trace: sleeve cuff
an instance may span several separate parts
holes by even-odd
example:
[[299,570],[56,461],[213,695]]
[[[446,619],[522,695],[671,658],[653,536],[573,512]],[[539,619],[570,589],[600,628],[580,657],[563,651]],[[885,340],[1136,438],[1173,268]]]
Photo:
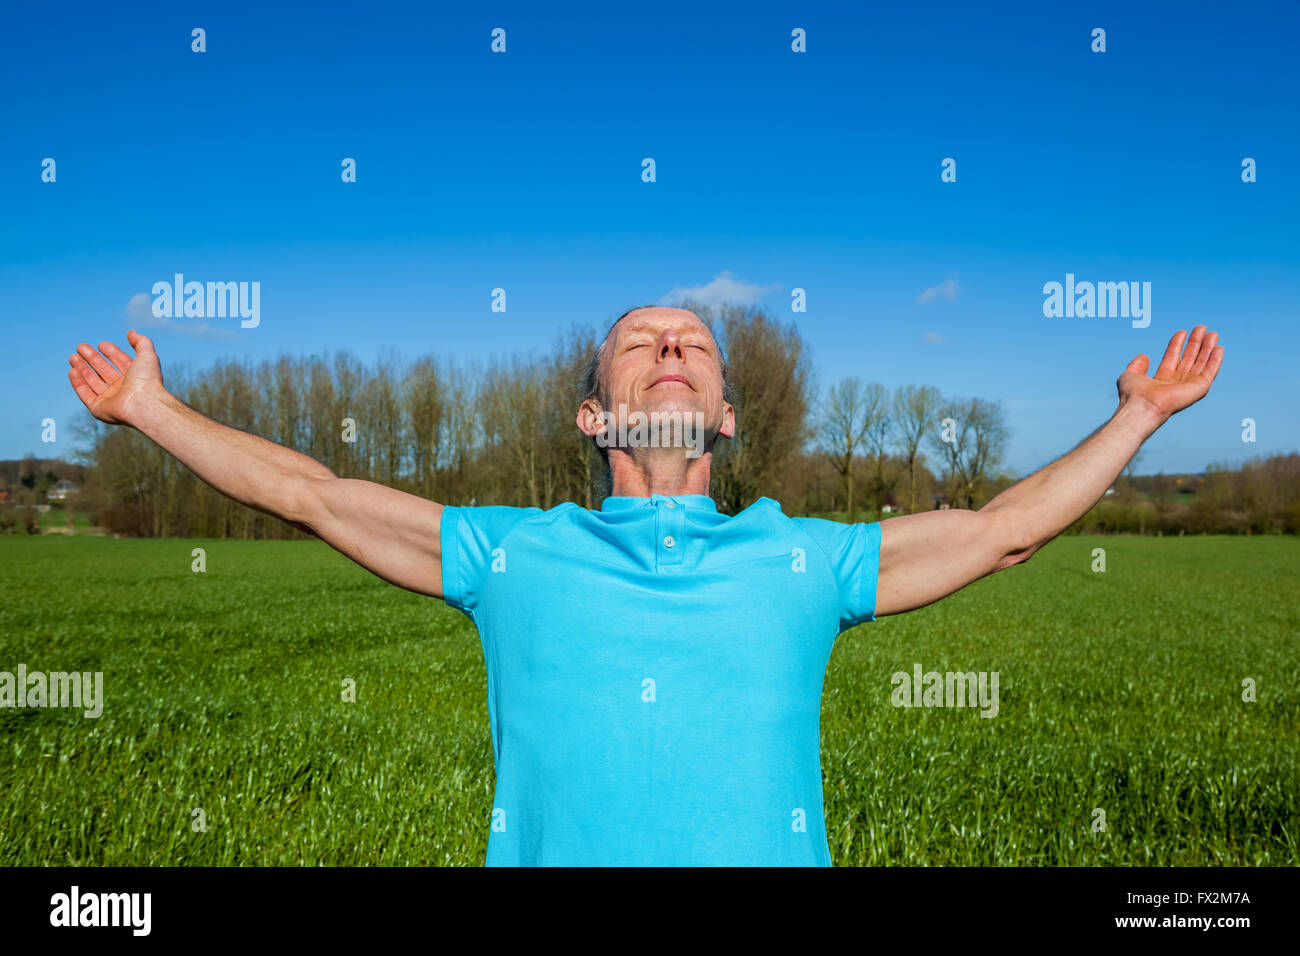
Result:
[[881,530],[879,521],[864,525],[863,553],[860,572],[857,582],[859,593],[856,606],[866,613],[858,619],[859,623],[876,621],[875,613],[881,542]]
[[443,595],[445,603],[459,610],[464,610],[460,574],[459,548],[461,508],[453,506],[445,506],[442,512],[440,522],[440,545]]

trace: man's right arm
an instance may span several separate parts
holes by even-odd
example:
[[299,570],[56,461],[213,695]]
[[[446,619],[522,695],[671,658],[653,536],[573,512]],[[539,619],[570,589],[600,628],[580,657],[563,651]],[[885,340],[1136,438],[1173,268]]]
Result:
[[221,424],[185,404],[163,388],[160,366],[151,340],[132,331],[127,337],[137,353],[133,360],[110,342],[99,343],[103,354],[83,343],[71,358],[70,382],[94,417],[111,424],[125,424],[137,428],[215,489],[241,503],[280,518],[316,536],[384,580],[417,593],[442,598],[440,530],[443,505],[369,481],[339,478],[315,459],[245,432]]

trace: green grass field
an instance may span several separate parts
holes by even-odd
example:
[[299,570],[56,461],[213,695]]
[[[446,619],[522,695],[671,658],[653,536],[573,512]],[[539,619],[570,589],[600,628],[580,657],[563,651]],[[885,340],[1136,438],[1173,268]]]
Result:
[[[53,536],[0,538],[0,670],[103,671],[107,703],[98,720],[60,708],[0,709],[0,865],[160,865],[481,865],[485,854],[493,785],[484,667],[473,626],[442,603],[390,587],[316,542],[156,541]],[[1073,538],[1052,543],[1027,564],[987,579],[937,605],[841,634],[830,661],[822,710],[827,829],[836,865],[1300,865],[1300,542],[1293,538]],[[890,674],[925,669],[1000,672],[1000,714],[984,720],[975,709],[894,708]],[[1091,572],[1093,547],[1107,549],[1107,573]],[[190,572],[194,546],[207,550],[207,572]],[[1256,680],[1258,702],[1242,702],[1242,679]],[[356,680],[357,702],[341,701],[343,678]],[[1105,810],[1106,832],[1091,832],[1094,808]],[[193,809],[204,810],[207,832],[192,830]]]

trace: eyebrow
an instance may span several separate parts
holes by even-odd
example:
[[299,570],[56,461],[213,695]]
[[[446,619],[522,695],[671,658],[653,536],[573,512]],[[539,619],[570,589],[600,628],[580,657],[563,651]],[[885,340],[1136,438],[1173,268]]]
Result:
[[[643,323],[639,324],[633,325],[619,331],[615,338],[617,340],[621,336],[625,334],[635,334],[645,332],[653,332],[653,327]],[[706,336],[712,342],[712,336],[708,331],[702,328],[695,327],[691,327],[680,331],[682,337],[693,334]]]

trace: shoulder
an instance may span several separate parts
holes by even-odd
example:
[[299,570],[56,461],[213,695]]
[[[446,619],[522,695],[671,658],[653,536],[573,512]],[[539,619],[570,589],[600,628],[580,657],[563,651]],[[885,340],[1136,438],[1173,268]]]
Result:
[[844,538],[852,533],[853,526],[834,521],[810,517],[793,517],[786,514],[780,502],[763,496],[731,518],[736,525],[767,536],[779,535],[788,541],[793,540],[805,546],[811,545],[831,557],[842,550]]
[[734,520],[743,520],[765,522],[784,525],[793,530],[821,539],[833,537],[849,526],[842,523],[819,518],[787,515],[779,501],[766,497],[761,497],[752,504],[734,516]]
[[766,497],[760,497],[751,504],[733,516],[733,520],[761,521],[783,523],[787,523],[793,520],[785,513],[779,501]]
[[879,548],[880,526],[878,522],[866,522],[848,523],[812,517],[798,517],[789,519],[820,547],[832,561],[837,563],[848,557]]
[[488,539],[498,543],[513,531],[531,526],[543,526],[555,523],[584,510],[575,504],[567,502],[546,510],[536,507],[495,506],[445,506],[443,513],[443,531]]

